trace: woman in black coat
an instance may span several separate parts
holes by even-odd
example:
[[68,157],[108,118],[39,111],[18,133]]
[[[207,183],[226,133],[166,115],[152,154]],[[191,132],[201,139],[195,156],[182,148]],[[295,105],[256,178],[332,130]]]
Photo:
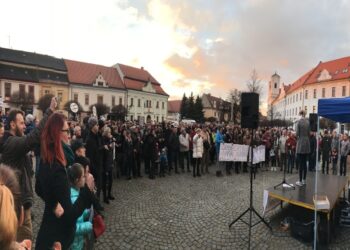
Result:
[[109,127],[105,127],[102,134],[103,154],[103,168],[102,185],[102,189],[104,201],[105,203],[109,204],[109,200],[113,200],[115,199],[112,195],[111,193],[113,180],[112,175],[113,168],[113,164],[114,158],[113,160],[115,146],[114,139],[111,134],[111,130]]
[[[90,208],[92,201],[92,193],[88,187],[92,187],[93,183],[93,179],[87,178],[85,187],[80,190],[79,196],[74,204],[71,203],[70,192],[70,187],[66,171],[66,167],[73,163],[74,157],[73,153],[67,144],[68,140],[69,127],[64,115],[55,112],[48,120],[41,136],[41,163],[35,188],[38,195],[44,200],[45,204],[44,214],[42,220],[36,242],[36,249],[41,250],[52,249],[54,242],[60,242],[63,249],[68,249],[72,243],[74,238],[76,221],[81,215],[86,208]],[[58,214],[54,212],[57,207],[62,207],[63,214]]]

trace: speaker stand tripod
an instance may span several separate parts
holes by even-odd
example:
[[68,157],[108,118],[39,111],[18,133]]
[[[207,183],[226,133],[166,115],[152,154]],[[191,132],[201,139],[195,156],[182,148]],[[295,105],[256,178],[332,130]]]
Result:
[[[251,229],[255,226],[262,222],[272,231],[272,228],[266,220],[257,212],[253,206],[253,175],[255,172],[253,162],[253,149],[252,145],[253,137],[253,132],[252,132],[250,149],[249,149],[251,152],[250,157],[251,155],[250,164],[250,204],[248,208],[240,215],[233,221],[230,223],[229,228],[233,225],[240,220],[249,227],[248,245],[248,249],[250,249],[251,233]],[[259,221],[258,221],[254,224],[252,224],[252,216],[253,212],[259,219]],[[249,212],[249,223],[243,220],[242,219],[243,216]]]
[[280,186],[282,186],[283,189],[286,185],[289,188],[295,189],[295,186],[286,182],[286,166],[284,166],[284,171],[283,178],[282,182],[274,186],[274,189],[276,189]]

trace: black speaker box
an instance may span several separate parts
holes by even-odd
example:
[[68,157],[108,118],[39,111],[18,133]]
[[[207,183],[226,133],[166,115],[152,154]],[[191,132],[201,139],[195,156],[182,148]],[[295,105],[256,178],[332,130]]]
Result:
[[310,113],[309,116],[310,130],[313,132],[317,132],[317,127],[318,115],[315,113]]
[[241,127],[244,128],[249,128],[254,129],[258,128],[259,122],[259,94],[255,93],[242,93],[241,96]]

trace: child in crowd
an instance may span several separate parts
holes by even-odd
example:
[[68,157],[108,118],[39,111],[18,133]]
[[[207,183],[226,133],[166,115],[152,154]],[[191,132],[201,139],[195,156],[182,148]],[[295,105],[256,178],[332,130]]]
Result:
[[[71,247],[72,250],[82,250],[84,246],[84,237],[91,233],[93,228],[92,224],[89,220],[90,212],[87,208],[82,215],[77,219],[76,226],[75,238]],[[68,170],[68,175],[71,185],[71,200],[73,205],[79,196],[80,189],[85,186],[85,176],[84,169],[82,165],[78,163],[74,163]]]
[[337,168],[338,156],[338,152],[336,148],[333,148],[331,153],[332,165],[332,169],[333,175],[337,175]]
[[167,152],[166,147],[164,147],[161,152],[160,157],[160,168],[159,177],[165,177],[165,169],[167,169],[168,165]]

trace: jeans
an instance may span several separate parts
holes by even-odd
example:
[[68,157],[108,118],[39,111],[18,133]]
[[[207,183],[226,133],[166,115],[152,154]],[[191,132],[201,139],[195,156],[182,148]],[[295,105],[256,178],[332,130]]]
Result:
[[325,172],[325,168],[326,170],[326,174],[329,174],[329,157],[322,157],[322,171],[323,175]]
[[299,181],[301,182],[302,180],[306,180],[307,168],[306,162],[307,160],[307,155],[309,154],[298,154],[299,162]]
[[190,162],[189,151],[183,151],[185,152],[180,152],[179,154],[179,158],[180,166],[182,169],[183,171],[184,169],[184,164],[185,166],[184,162],[186,158],[187,167],[187,171],[188,170],[190,169],[189,164],[190,166]]
[[293,154],[288,154],[288,164],[287,164],[288,166],[287,171],[288,173],[292,173],[294,166],[295,159],[295,155]]
[[341,156],[340,163],[340,175],[346,176],[347,164],[347,155],[345,156]]
[[177,164],[178,158],[178,152],[176,151],[170,151],[169,149],[170,153],[169,164],[169,169],[172,169],[173,167],[173,162],[175,166],[175,171],[177,174],[178,170],[178,166]]
[[[201,158],[194,158],[195,164],[195,166],[193,168],[193,177],[197,176],[195,175],[200,176],[200,168]],[[196,174],[196,170],[197,168],[197,172]]]

